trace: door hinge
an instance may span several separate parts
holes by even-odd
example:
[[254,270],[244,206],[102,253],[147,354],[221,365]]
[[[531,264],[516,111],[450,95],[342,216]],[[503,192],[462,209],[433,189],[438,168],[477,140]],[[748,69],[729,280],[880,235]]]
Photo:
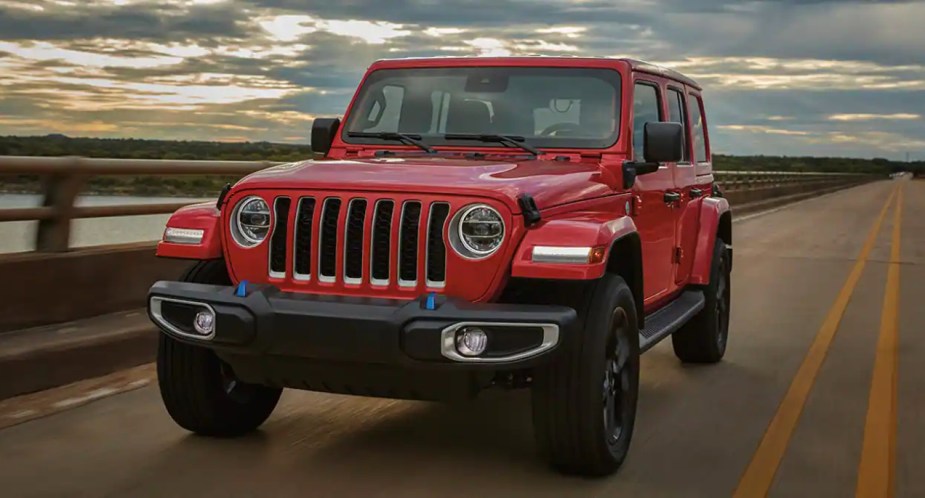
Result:
[[676,264],[680,264],[682,257],[683,252],[681,247],[675,247],[674,254],[674,261],[672,261]]

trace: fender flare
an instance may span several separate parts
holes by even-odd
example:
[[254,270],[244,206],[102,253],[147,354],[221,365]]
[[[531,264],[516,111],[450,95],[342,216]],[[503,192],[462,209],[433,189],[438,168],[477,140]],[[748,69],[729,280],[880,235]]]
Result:
[[702,200],[698,222],[698,232],[694,258],[691,270],[690,284],[697,285],[707,285],[710,280],[710,272],[715,242],[718,237],[726,243],[730,252],[730,269],[732,262],[732,249],[731,210],[727,199],[718,197],[707,197]]
[[173,213],[167,222],[166,227],[197,229],[205,231],[200,244],[181,244],[159,241],[157,245],[156,256],[161,257],[198,260],[216,259],[223,256],[220,225],[221,214],[214,201],[184,206]]
[[[527,232],[516,251],[512,263],[511,276],[522,278],[580,280],[591,280],[600,278],[606,271],[611,248],[616,241],[630,235],[636,236],[636,225],[630,216],[620,216],[614,219],[612,213],[580,213],[575,215],[544,221]],[[535,246],[577,247],[603,248],[605,256],[599,262],[579,264],[572,264],[536,262],[532,260],[532,253]]]

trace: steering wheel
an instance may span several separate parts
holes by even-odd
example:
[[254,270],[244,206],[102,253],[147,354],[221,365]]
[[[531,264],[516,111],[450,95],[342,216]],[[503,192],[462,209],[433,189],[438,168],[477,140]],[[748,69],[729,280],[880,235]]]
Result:
[[554,134],[559,132],[568,131],[579,132],[580,130],[579,125],[572,123],[555,123],[542,130],[539,135],[544,136],[550,136]]

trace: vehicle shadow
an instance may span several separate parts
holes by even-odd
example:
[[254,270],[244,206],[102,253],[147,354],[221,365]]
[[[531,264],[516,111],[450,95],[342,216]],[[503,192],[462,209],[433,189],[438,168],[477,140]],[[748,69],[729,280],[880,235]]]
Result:
[[115,495],[147,496],[162,495],[168,489],[175,489],[185,496],[426,496],[473,496],[481,492],[493,496],[557,496],[593,493],[608,481],[567,477],[555,472],[538,456],[533,439],[529,392],[489,393],[478,400],[445,404],[371,399],[288,391],[280,410],[256,433],[237,439],[215,439],[183,434],[121,483]]
[[117,496],[162,496],[166,490],[175,490],[184,496],[451,496],[507,496],[554,497],[610,494],[626,486],[647,488],[655,483],[637,465],[661,418],[672,418],[672,400],[677,398],[678,385],[709,374],[708,369],[681,368],[671,353],[646,355],[644,369],[657,375],[644,376],[640,404],[643,416],[634,439],[635,452],[621,471],[609,478],[591,479],[564,476],[551,469],[538,454],[533,437],[529,391],[483,393],[478,400],[448,404],[376,399],[287,390],[273,417],[256,433],[237,439],[210,439],[171,429],[176,438],[167,442],[142,466],[119,480]]

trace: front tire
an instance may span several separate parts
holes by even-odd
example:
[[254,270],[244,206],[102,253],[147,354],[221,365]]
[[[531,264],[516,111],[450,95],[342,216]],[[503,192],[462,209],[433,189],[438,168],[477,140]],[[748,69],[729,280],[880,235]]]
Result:
[[724,357],[728,340],[731,292],[728,252],[724,241],[717,238],[714,244],[714,252],[711,266],[710,281],[703,289],[705,300],[704,308],[686,324],[672,335],[673,348],[676,356],[683,362],[696,363],[717,363]]
[[554,467],[566,473],[593,476],[603,476],[615,472],[625,460],[633,433],[638,395],[639,365],[639,337],[635,304],[631,290],[621,277],[607,274],[598,282],[584,307],[582,336],[565,344],[566,349],[553,365],[536,372],[532,394],[533,422],[538,446]]
[[[211,350],[182,343],[161,332],[159,339],[157,362],[158,382],[162,399],[169,414],[178,425],[197,434],[219,437],[235,437],[253,431],[267,419],[275,407],[281,394],[281,389],[243,383],[236,379],[230,367],[219,359]],[[231,285],[223,260],[198,262],[181,277],[181,281],[221,285]]]

